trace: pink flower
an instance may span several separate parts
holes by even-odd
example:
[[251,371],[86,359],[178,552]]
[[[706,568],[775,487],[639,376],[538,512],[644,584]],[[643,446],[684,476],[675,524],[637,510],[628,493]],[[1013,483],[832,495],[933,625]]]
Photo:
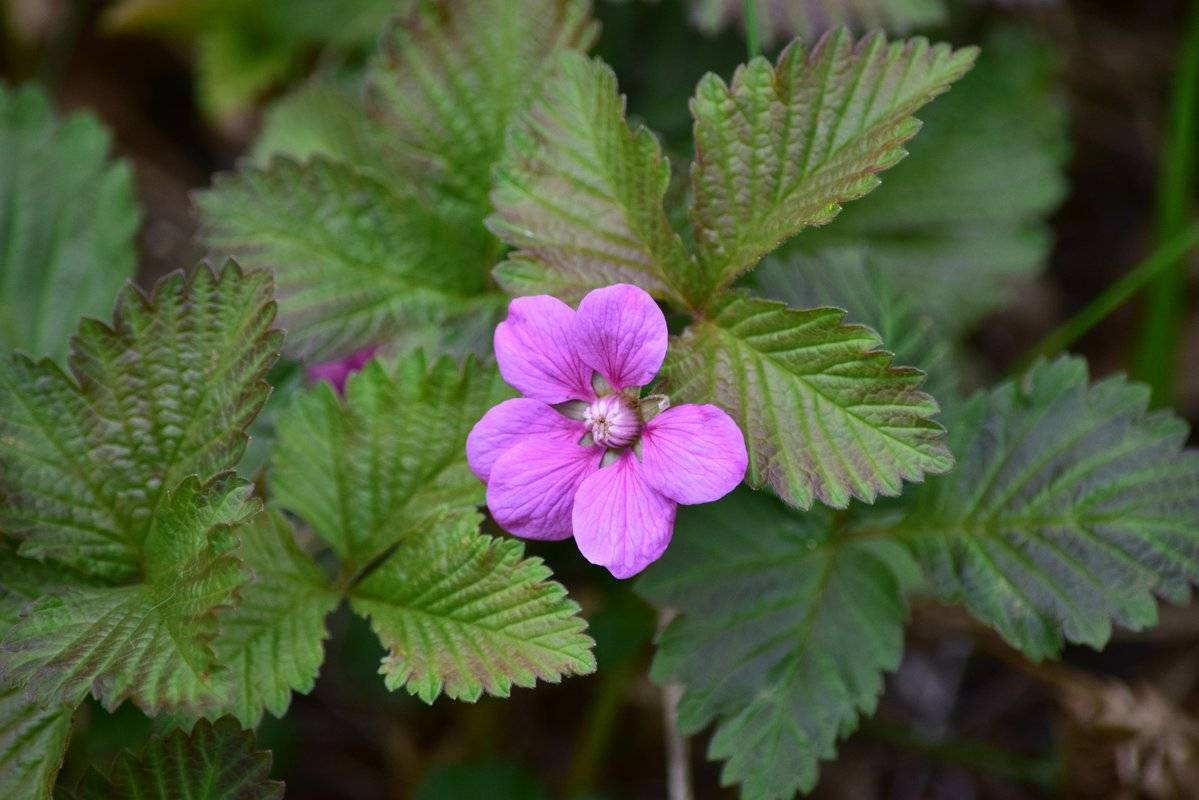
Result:
[[378,351],[378,345],[373,345],[358,350],[343,359],[314,364],[306,368],[306,374],[309,380],[313,382],[325,381],[331,384],[339,394],[344,394],[345,385],[350,375],[362,369]]
[[748,459],[742,433],[727,413],[712,405],[683,405],[670,408],[664,396],[640,397],[640,389],[653,379],[665,358],[668,334],[664,316],[650,296],[635,286],[620,284],[589,292],[576,311],[550,295],[513,299],[506,320],[496,328],[495,350],[501,377],[525,396],[496,405],[475,425],[466,442],[470,467],[487,486],[487,502],[494,519],[510,532],[528,539],[558,540],[573,536],[584,557],[622,579],[633,576],[662,555],[672,536],[677,505],[715,501],[735,488],[744,477]]

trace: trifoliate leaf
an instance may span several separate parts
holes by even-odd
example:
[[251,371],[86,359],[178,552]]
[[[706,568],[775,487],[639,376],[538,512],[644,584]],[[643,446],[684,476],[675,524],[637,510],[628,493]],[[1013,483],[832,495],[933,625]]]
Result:
[[989,39],[974,71],[920,114],[926,125],[910,144],[911,155],[887,173],[879,190],[848,207],[833,224],[795,238],[794,249],[807,254],[843,247],[867,248],[871,262],[917,290],[912,293],[923,311],[957,332],[1005,302],[1014,282],[1031,274],[1045,262],[1051,239],[1045,219],[1066,194],[1064,163],[1067,147],[1066,118],[1052,91],[1053,59],[1048,48],[1027,37],[1010,34]]
[[530,0],[514,10],[510,0],[432,0],[408,18],[400,18],[383,37],[382,56],[372,70],[371,83],[376,107],[388,123],[394,144],[409,151],[414,167],[480,211],[474,219],[481,219],[488,211],[487,192],[491,182],[491,169],[503,150],[505,129],[516,112],[526,107],[544,82],[561,49],[587,50],[598,35],[598,25],[591,20],[588,0]]
[[587,624],[578,615],[579,608],[561,585],[548,579],[551,573],[539,558],[523,558],[523,545],[515,539],[495,539],[477,532],[478,517],[461,516],[432,521],[430,529],[406,538],[394,554],[351,591],[352,608],[371,619],[372,626],[388,651],[380,669],[389,690],[404,687],[430,704],[443,691],[449,698],[476,701],[483,692],[506,698],[513,685],[531,688],[538,679],[557,683],[564,675],[594,672],[593,640],[584,633]]
[[495,371],[470,360],[464,370],[447,357],[429,366],[418,352],[401,360],[391,375],[377,360],[349,379],[344,404],[328,385],[319,385],[303,395],[277,422],[278,440],[269,481],[277,503],[301,516],[345,562],[351,575],[404,538],[464,519],[475,520],[476,509],[484,502],[484,487],[466,465],[465,438],[476,421],[507,392]]
[[1034,367],[1027,375],[980,394],[948,423],[959,467],[949,476],[930,481],[914,498],[912,509],[897,531],[926,569],[929,585],[948,601],[964,603],[974,614],[1035,660],[1056,655],[1066,640],[1101,647],[1109,639],[1113,622],[1136,630],[1156,622],[1155,595],[1178,602],[1186,601],[1189,585],[1199,582],[1199,451],[1181,449],[1187,435],[1186,424],[1168,412],[1148,412],[1149,388],[1111,377],[1088,385],[1085,361],[1063,358]]
[[[811,39],[834,28],[847,25],[858,31],[880,28],[891,33],[904,33],[930,27],[943,21],[947,12],[944,0],[834,0],[830,2],[811,3],[801,0],[752,0],[755,4],[757,30],[762,42],[767,44],[792,37]],[[733,22],[743,23],[745,0],[690,0],[692,21],[701,30],[710,34],[718,33]]]
[[106,777],[93,771],[74,796],[75,800],[253,800],[280,800],[283,796],[283,784],[269,779],[272,759],[270,752],[256,750],[253,733],[242,730],[232,718],[224,718],[213,724],[201,720],[189,734],[177,730],[163,738],[151,740],[137,755],[126,751],[117,758]]
[[718,724],[708,750],[711,758],[725,760],[722,784],[742,783],[742,797],[757,800],[790,798],[815,786],[818,761],[834,757],[836,741],[854,729],[860,714],[872,713],[882,686],[883,672],[897,667],[902,654],[906,611],[901,592],[916,570],[900,546],[880,540],[854,539],[830,533],[829,514],[818,511],[799,515],[767,495],[755,495],[743,488],[723,502],[680,509],[675,537],[662,562],[651,567],[637,586],[652,602],[681,612],[662,634],[651,675],[658,681],[679,681],[686,687],[679,706],[679,722],[684,731],[693,734],[715,720]]
[[0,683],[16,683],[45,704],[77,704],[89,690],[110,710],[129,698],[150,715],[168,707],[201,711],[212,702],[205,687],[218,664],[209,643],[217,631],[216,610],[232,603],[234,590],[247,576],[231,551],[237,541],[230,531],[247,520],[259,506],[249,498],[249,488],[228,472],[203,485],[194,475],[163,496],[145,540],[143,582],[117,587],[69,587],[41,597],[26,608],[0,644]]
[[58,120],[44,92],[35,86],[10,91],[0,84],[0,231],[4,231],[0,257],[0,351],[19,349],[35,357],[63,358],[69,335],[79,316],[107,316],[121,284],[133,274],[135,257],[133,239],[139,220],[134,201],[131,170],[124,160],[109,161],[110,136],[91,114],[78,114]]
[[324,618],[338,606],[339,596],[331,589],[328,579],[295,542],[293,527],[279,511],[270,509],[237,531],[241,544],[238,554],[253,577],[240,588],[238,606],[220,615],[221,631],[212,645],[222,669],[214,678],[213,691],[220,699],[219,710],[234,714],[245,727],[256,727],[266,710],[281,718],[290,704],[292,692],[311,692],[324,657],[323,642],[328,636]]
[[752,275],[757,294],[783,302],[794,308],[836,307],[846,309],[848,322],[867,325],[875,330],[899,363],[919,368],[929,376],[922,389],[940,400],[952,396],[957,376],[952,351],[937,322],[921,309],[923,288],[902,281],[902,276],[892,270],[880,268],[864,251],[831,249],[809,256],[790,254],[782,257],[770,256]]
[[64,757],[71,727],[72,709],[55,705],[44,707],[28,697],[22,689],[16,687],[0,688],[0,797],[30,800],[50,800],[52,787]]
[[808,51],[799,41],[787,47],[775,66],[760,57],[739,68],[729,86],[712,73],[701,80],[692,103],[697,155],[693,170],[694,202],[690,216],[710,292],[725,286],[785,240],[807,226],[827,224],[839,211],[841,203],[863,196],[880,184],[876,173],[895,165],[904,155],[903,144],[919,130],[919,122],[910,115],[947,88],[971,67],[977,51],[973,47],[955,51],[946,45],[931,46],[922,38],[889,44],[879,33],[855,43],[845,29],[828,35]]
[[653,133],[642,127],[632,131],[624,119],[624,97],[618,94],[614,72],[602,62],[568,50],[560,56],[558,70],[539,101],[519,117],[509,134],[506,152],[496,170],[496,186],[491,197],[497,213],[489,219],[489,228],[517,250],[495,270],[498,280],[513,294],[551,293],[575,302],[590,289],[617,283],[633,283],[660,297],[675,297],[691,265],[690,256],[668,222],[662,205],[671,170]]
[[934,399],[918,389],[923,377],[919,370],[892,366],[892,355],[879,349],[879,337],[867,328],[843,323],[844,312],[837,309],[794,310],[780,303],[731,292],[717,299],[708,318],[694,323],[673,343],[666,364],[671,396],[680,402],[715,403],[730,413],[745,433],[750,461],[747,479],[753,487],[768,485],[790,504],[806,508],[816,499],[835,507],[845,507],[855,497],[872,503],[877,495],[898,495],[903,480],[920,480],[924,474],[948,471],[953,460],[943,440],[943,429],[930,418],[939,410]]
[[237,255],[244,264],[274,270],[282,324],[288,329],[287,351],[296,358],[317,360],[334,357],[429,326],[453,331],[472,318],[493,324],[503,302],[498,295],[484,293],[486,273],[491,264],[490,237],[478,218],[438,199],[420,181],[388,179],[318,155],[303,165],[284,157],[275,158],[267,169],[248,167],[233,175],[217,177],[214,188],[198,198],[206,223],[208,244],[217,251]]
[[131,580],[142,572],[142,545],[155,520],[166,492],[188,475],[208,476],[236,465],[246,444],[244,430],[264,403],[270,390],[263,378],[276,357],[282,333],[270,329],[274,316],[270,277],[262,272],[243,273],[230,263],[218,275],[202,266],[186,278],[179,272],[160,281],[149,298],[130,285],[120,297],[112,326],[84,318],[72,343],[71,377],[51,361],[32,362],[20,354],[0,363],[0,498],[0,529],[22,539],[22,555],[57,559],[79,570],[117,581]]

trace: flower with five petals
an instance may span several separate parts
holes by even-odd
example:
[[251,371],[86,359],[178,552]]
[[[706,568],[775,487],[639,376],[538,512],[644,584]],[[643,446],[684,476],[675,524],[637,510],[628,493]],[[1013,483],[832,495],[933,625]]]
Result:
[[514,535],[531,539],[555,540],[573,537],[584,557],[622,579],[636,574],[663,554],[672,536],[677,505],[710,502],[726,495],[743,480],[748,462],[744,438],[734,421],[716,406],[688,404],[671,407],[663,395],[641,396],[641,390],[657,375],[666,354],[668,336],[665,318],[653,299],[637,286],[619,284],[589,292],[575,310],[551,296],[522,297],[511,301],[507,318],[495,331],[495,353],[502,378],[524,396],[495,405],[473,428],[466,443],[471,470],[487,485],[487,504],[495,520]]

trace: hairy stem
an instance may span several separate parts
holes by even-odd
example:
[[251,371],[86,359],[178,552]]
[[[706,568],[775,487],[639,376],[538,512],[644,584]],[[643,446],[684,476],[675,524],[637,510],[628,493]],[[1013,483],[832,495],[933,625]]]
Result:
[[1052,356],[1067,348],[1132,297],[1155,278],[1185,258],[1186,254],[1199,245],[1199,222],[1192,222],[1189,226],[1169,237],[1151,254],[1082,309],[1055,329],[1019,361],[1016,371],[1023,372],[1039,357]]
[[[1196,174],[1196,142],[1199,138],[1199,0],[1192,0],[1173,87],[1162,158],[1159,171],[1154,230],[1157,242],[1162,242],[1186,226]],[[1134,376],[1152,385],[1154,405],[1168,405],[1173,401],[1186,291],[1185,258],[1181,255],[1158,274],[1148,292],[1133,372]]]

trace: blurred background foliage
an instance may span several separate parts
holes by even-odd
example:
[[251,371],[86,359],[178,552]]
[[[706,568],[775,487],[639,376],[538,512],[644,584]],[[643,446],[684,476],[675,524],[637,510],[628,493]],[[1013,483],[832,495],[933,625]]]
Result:
[[[1164,276],[1147,295],[1073,328],[1069,320],[1120,281],[1193,219],[1197,113],[1191,75],[1199,73],[1199,4],[1173,0],[859,0],[757,0],[747,44],[743,0],[594,0],[603,31],[595,52],[615,68],[632,116],[657,132],[671,155],[690,152],[692,121],[686,99],[707,70],[728,76],[754,47],[772,56],[790,35],[810,37],[840,22],[984,46],[976,71],[921,115],[926,127],[876,193],[849,206],[832,226],[802,235],[755,274],[753,290],[800,305],[835,304],[876,327],[903,362],[924,367],[937,397],[1003,376],[1062,323],[1096,376],[1132,367],[1194,426],[1199,422],[1199,319],[1194,258]],[[41,81],[63,113],[88,111],[59,124],[32,99],[23,102],[36,139],[68,139],[83,152],[110,147],[120,160],[75,176],[79,197],[94,189],[112,200],[82,204],[51,197],[89,246],[83,260],[62,262],[111,285],[135,270],[124,244],[136,227],[136,277],[141,284],[201,257],[191,193],[243,159],[319,152],[341,124],[388,20],[416,0],[0,0],[0,75],[6,84]],[[1195,797],[1199,759],[1199,613],[1164,607],[1162,625],[1144,634],[1121,633],[1103,654],[1075,647],[1054,667],[1030,664],[954,609],[917,605],[903,665],[890,679],[880,710],[825,768],[817,798]],[[665,791],[661,695],[646,676],[656,616],[628,585],[609,580],[568,550],[536,547],[584,607],[597,643],[597,674],[471,705],[440,702],[432,706],[385,690],[374,674],[380,649],[364,623],[345,612],[331,620],[333,644],[314,693],[296,697],[285,721],[267,717],[259,734],[292,798],[659,798]],[[63,780],[147,738],[154,724],[127,705],[111,716],[89,704],[71,745]],[[691,747],[698,797],[733,797],[718,787],[718,767],[704,760],[702,740]],[[278,403],[302,378],[285,365],[276,376]],[[102,313],[114,289],[86,287],[92,312]],[[47,325],[46,351],[62,352],[57,325]],[[270,406],[257,432],[267,441]],[[252,449],[247,470],[263,458]]]

